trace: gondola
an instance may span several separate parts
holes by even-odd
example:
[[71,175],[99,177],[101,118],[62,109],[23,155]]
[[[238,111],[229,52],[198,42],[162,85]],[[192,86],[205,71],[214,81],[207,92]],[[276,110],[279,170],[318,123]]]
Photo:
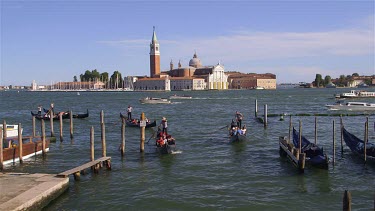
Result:
[[[42,120],[50,120],[50,116],[44,115],[40,115],[37,113],[33,113],[35,112],[31,111],[31,115],[34,116],[35,116],[36,119],[40,120],[44,119]],[[62,119],[68,119],[69,117],[69,112],[59,112],[54,114],[53,119],[55,120],[59,120],[59,114],[60,113],[62,113]]]
[[170,135],[167,135],[166,141],[165,142],[163,138],[160,139],[160,137],[162,134],[159,130],[158,134],[155,139],[155,143],[157,150],[160,154],[171,154],[175,151],[176,147],[176,143],[174,138]]
[[[306,162],[314,166],[321,168],[328,169],[328,165],[329,161],[327,155],[323,153],[323,148],[321,148],[315,144],[309,141],[303,136],[301,136],[301,153],[306,153]],[[299,148],[299,134],[295,129],[293,126],[293,143],[296,148]]]
[[[140,127],[139,120],[140,119],[132,119],[136,121],[133,121],[129,120],[129,119],[120,113],[120,117],[123,119],[125,119],[126,125],[129,127]],[[146,122],[146,128],[155,127],[156,125],[156,120],[152,121]]]
[[[244,142],[248,140],[248,139],[245,127],[243,130],[237,128],[237,126],[231,125],[231,128],[228,128],[229,132],[229,142],[231,143],[240,142]],[[237,129],[234,129],[235,128]]]
[[80,119],[89,117],[89,112],[87,108],[87,112],[84,114],[73,114],[72,117],[75,118],[80,118]]
[[[351,150],[354,153],[363,156],[364,154],[364,141],[360,139],[354,135],[350,133],[344,128],[343,129],[343,138],[346,144]],[[367,142],[366,145],[366,157],[373,159],[375,159],[375,144]]]
[[[62,113],[62,119],[69,119],[70,117],[70,112],[66,111],[67,112],[59,112],[54,114],[53,119],[55,120],[59,120],[59,114]],[[36,119],[41,120],[50,120],[50,117],[46,115],[40,115],[31,111],[31,115],[34,116],[35,116]],[[83,118],[87,118],[89,115],[88,109],[87,108],[87,112],[83,114],[73,114],[72,117],[74,118],[78,118],[82,119]]]

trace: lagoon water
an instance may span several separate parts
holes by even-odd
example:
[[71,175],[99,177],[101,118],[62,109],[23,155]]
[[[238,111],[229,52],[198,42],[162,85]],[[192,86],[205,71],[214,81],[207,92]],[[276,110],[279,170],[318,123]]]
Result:
[[[333,97],[335,93],[351,91],[350,89],[280,89],[274,90],[206,91],[194,92],[82,92],[48,92],[4,91],[0,92],[0,118],[10,124],[22,123],[24,135],[30,135],[32,130],[30,110],[36,111],[38,104],[48,107],[51,102],[55,102],[55,111],[72,110],[76,113],[84,113],[88,108],[91,116],[86,119],[74,119],[74,140],[69,138],[69,120],[64,120],[64,140],[60,143],[59,136],[58,122],[55,122],[56,143],[51,143],[49,152],[44,160],[41,156],[27,160],[21,165],[7,166],[5,172],[45,173],[56,174],[85,163],[90,160],[90,129],[93,125],[95,129],[96,158],[101,157],[100,124],[100,110],[104,111],[106,127],[107,155],[112,157],[112,170],[108,171],[103,168],[98,175],[91,174],[83,175],[80,181],[74,181],[72,177],[68,191],[45,208],[46,210],[221,210],[233,208],[243,210],[341,210],[344,190],[351,190],[353,210],[372,210],[374,206],[375,182],[375,162],[369,162],[364,166],[362,160],[353,155],[345,144],[342,157],[340,143],[339,117],[323,116],[318,117],[318,144],[324,147],[326,153],[332,158],[333,122],[335,120],[336,150],[336,163],[325,170],[314,168],[307,166],[304,174],[300,174],[287,160],[279,156],[278,136],[288,136],[289,116],[282,121],[277,117],[268,117],[269,124],[266,129],[254,120],[254,101],[258,99],[259,115],[263,114],[263,105],[268,104],[268,114],[333,113],[325,108],[324,104],[336,102]],[[124,159],[120,155],[121,131],[120,112],[125,113],[128,104],[133,106],[133,116],[139,117],[143,111],[148,118],[160,121],[163,116],[167,117],[169,125],[169,133],[176,137],[178,152],[171,155],[160,155],[156,153],[153,140],[146,144],[144,153],[139,152],[140,129],[126,127],[126,150]],[[225,126],[229,124],[237,110],[244,114],[250,138],[248,142],[240,144],[229,144]],[[186,94],[194,97],[189,100],[175,100],[169,105],[141,105],[138,100],[143,97],[167,97],[173,94]],[[346,116],[342,118],[347,129],[358,137],[363,138],[366,116]],[[314,142],[314,116],[292,116],[293,125],[297,127],[300,119],[303,127],[303,135]],[[369,130],[370,142],[375,142],[374,116],[369,116],[370,125]],[[146,142],[152,134],[153,129],[146,129]],[[46,128],[49,135],[49,123]]]

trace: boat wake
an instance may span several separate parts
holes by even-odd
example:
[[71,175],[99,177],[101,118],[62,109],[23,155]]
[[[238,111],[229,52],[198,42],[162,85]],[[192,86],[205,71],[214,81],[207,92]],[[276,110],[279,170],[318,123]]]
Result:
[[171,155],[172,154],[181,154],[183,152],[179,150],[175,151],[172,151]]

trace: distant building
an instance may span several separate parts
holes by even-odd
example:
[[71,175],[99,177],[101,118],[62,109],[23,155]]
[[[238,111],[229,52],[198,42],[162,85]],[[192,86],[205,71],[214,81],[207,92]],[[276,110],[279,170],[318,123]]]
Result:
[[238,72],[229,72],[229,87],[232,89],[250,89],[261,88],[259,87],[266,89],[276,89],[276,75],[270,73],[262,74],[258,74],[252,73],[246,74]]
[[167,91],[174,90],[187,90],[224,89],[228,89],[228,76],[224,72],[224,66],[219,63],[213,66],[203,66],[196,53],[195,53],[193,57],[189,62],[189,66],[185,67],[182,67],[180,60],[177,68],[174,68],[173,61],[170,62],[170,70],[168,71],[160,72],[160,46],[156,36],[155,30],[154,28],[152,39],[150,45],[150,78],[141,78],[134,83],[134,90],[163,90]]

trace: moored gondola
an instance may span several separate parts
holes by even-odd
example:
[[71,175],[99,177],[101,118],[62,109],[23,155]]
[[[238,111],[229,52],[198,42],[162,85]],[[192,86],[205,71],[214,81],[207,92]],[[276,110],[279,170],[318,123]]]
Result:
[[[364,155],[365,148],[364,141],[360,139],[354,135],[350,133],[344,128],[343,129],[343,138],[346,144],[351,150],[354,153],[361,156]],[[366,145],[366,157],[368,158],[375,159],[375,144],[367,142]]]
[[[323,148],[321,148],[315,144],[309,141],[303,136],[301,136],[301,153],[306,153],[306,161],[307,163],[320,168],[327,169],[328,169],[329,159],[328,161],[328,156],[323,152]],[[298,148],[299,146],[299,134],[295,129],[293,126],[293,141],[294,147]]]
[[[127,116],[122,115],[122,113],[120,113],[120,117],[123,119],[125,119],[125,122],[128,127],[140,127],[140,123],[139,119],[133,119],[131,120],[126,117]],[[156,120],[152,121],[146,121],[146,128],[155,127],[156,125]]]
[[89,112],[87,108],[87,112],[84,114],[73,114],[72,117],[75,118],[80,118],[80,119],[89,117]]

